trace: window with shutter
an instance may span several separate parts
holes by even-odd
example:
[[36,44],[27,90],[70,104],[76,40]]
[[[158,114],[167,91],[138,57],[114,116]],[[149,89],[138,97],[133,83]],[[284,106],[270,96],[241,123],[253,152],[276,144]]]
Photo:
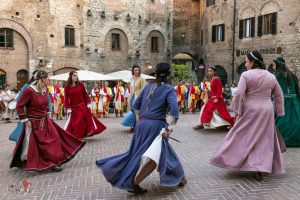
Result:
[[222,24],[221,27],[222,35],[221,33],[222,37],[220,41],[225,41],[225,24]]
[[254,37],[255,37],[255,17],[254,17],[252,18],[251,19],[251,35],[249,36]]
[[213,26],[212,27],[212,42],[216,42],[216,27],[218,26],[215,25]]
[[260,38],[263,34],[263,16],[258,16],[258,35]]
[[112,33],[112,50],[120,50],[120,34]]
[[75,46],[75,30],[73,26],[69,25],[68,24],[65,28],[65,46]]
[[244,31],[243,26],[244,22],[245,21],[241,20],[239,22],[239,38],[242,39],[243,37],[243,29]]
[[277,13],[273,13],[272,15],[271,13],[271,32],[272,34],[276,34],[277,32]]

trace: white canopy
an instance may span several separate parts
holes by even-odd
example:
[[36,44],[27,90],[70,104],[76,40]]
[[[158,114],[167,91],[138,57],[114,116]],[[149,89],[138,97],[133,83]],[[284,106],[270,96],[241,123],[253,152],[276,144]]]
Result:
[[[95,81],[114,80],[118,80],[118,78],[113,77],[106,75],[94,72],[85,70],[79,70],[77,71],[78,75],[80,81]],[[50,77],[50,80],[58,80],[67,81],[68,77],[69,77],[69,73],[65,73],[56,75]]]
[[[125,82],[130,82],[130,78],[132,77],[132,72],[128,70],[122,70],[120,71],[119,71],[107,74],[106,75],[117,78],[119,80],[121,80]],[[151,80],[156,79],[155,77],[144,74],[142,74],[142,77],[146,80]]]

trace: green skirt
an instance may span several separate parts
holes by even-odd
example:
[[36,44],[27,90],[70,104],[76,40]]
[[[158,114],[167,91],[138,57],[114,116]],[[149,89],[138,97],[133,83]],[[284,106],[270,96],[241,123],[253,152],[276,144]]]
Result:
[[300,147],[300,100],[295,96],[285,96],[284,100],[285,108],[285,115],[286,116],[276,117],[276,125],[282,136],[284,140],[287,147]]

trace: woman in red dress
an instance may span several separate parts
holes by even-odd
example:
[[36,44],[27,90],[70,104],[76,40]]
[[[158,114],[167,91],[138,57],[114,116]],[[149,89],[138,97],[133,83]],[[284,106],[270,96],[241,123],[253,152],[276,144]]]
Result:
[[76,137],[81,139],[84,138],[99,134],[107,128],[93,116],[90,110],[91,105],[91,101],[89,97],[83,84],[78,79],[78,75],[76,71],[69,72],[69,77],[67,82],[67,86],[65,88],[65,108],[69,116],[67,122],[65,126],[66,131],[67,131]]
[[221,80],[217,75],[216,77],[217,71],[215,67],[209,67],[208,70],[208,76],[211,77],[211,99],[201,108],[200,115],[200,124],[194,127],[194,129],[203,129],[205,125],[206,126],[213,128],[225,127],[232,126],[234,122],[233,117],[231,117],[227,109],[227,107],[224,100],[222,96],[222,84]]
[[19,118],[23,124],[23,129],[15,148],[13,158],[10,167],[20,167],[25,170],[42,171],[50,169],[56,171],[61,171],[60,166],[72,159],[83,146],[84,146],[85,142],[73,136],[62,129],[49,117],[48,96],[47,87],[49,83],[48,74],[44,71],[38,71],[34,76],[35,81],[26,89],[17,103],[17,107],[16,107]]

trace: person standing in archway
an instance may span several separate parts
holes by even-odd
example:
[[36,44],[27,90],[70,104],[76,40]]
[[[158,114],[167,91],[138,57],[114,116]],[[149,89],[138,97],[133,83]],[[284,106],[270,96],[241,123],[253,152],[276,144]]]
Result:
[[226,105],[224,100],[222,96],[222,85],[221,80],[217,75],[217,69],[214,67],[209,67],[208,70],[208,75],[211,79],[211,86],[210,84],[211,92],[211,99],[209,99],[207,103],[201,108],[200,115],[200,124],[192,128],[196,129],[194,130],[203,129],[205,125],[212,128],[216,128],[232,126],[234,122],[233,117],[231,117],[229,113]]

